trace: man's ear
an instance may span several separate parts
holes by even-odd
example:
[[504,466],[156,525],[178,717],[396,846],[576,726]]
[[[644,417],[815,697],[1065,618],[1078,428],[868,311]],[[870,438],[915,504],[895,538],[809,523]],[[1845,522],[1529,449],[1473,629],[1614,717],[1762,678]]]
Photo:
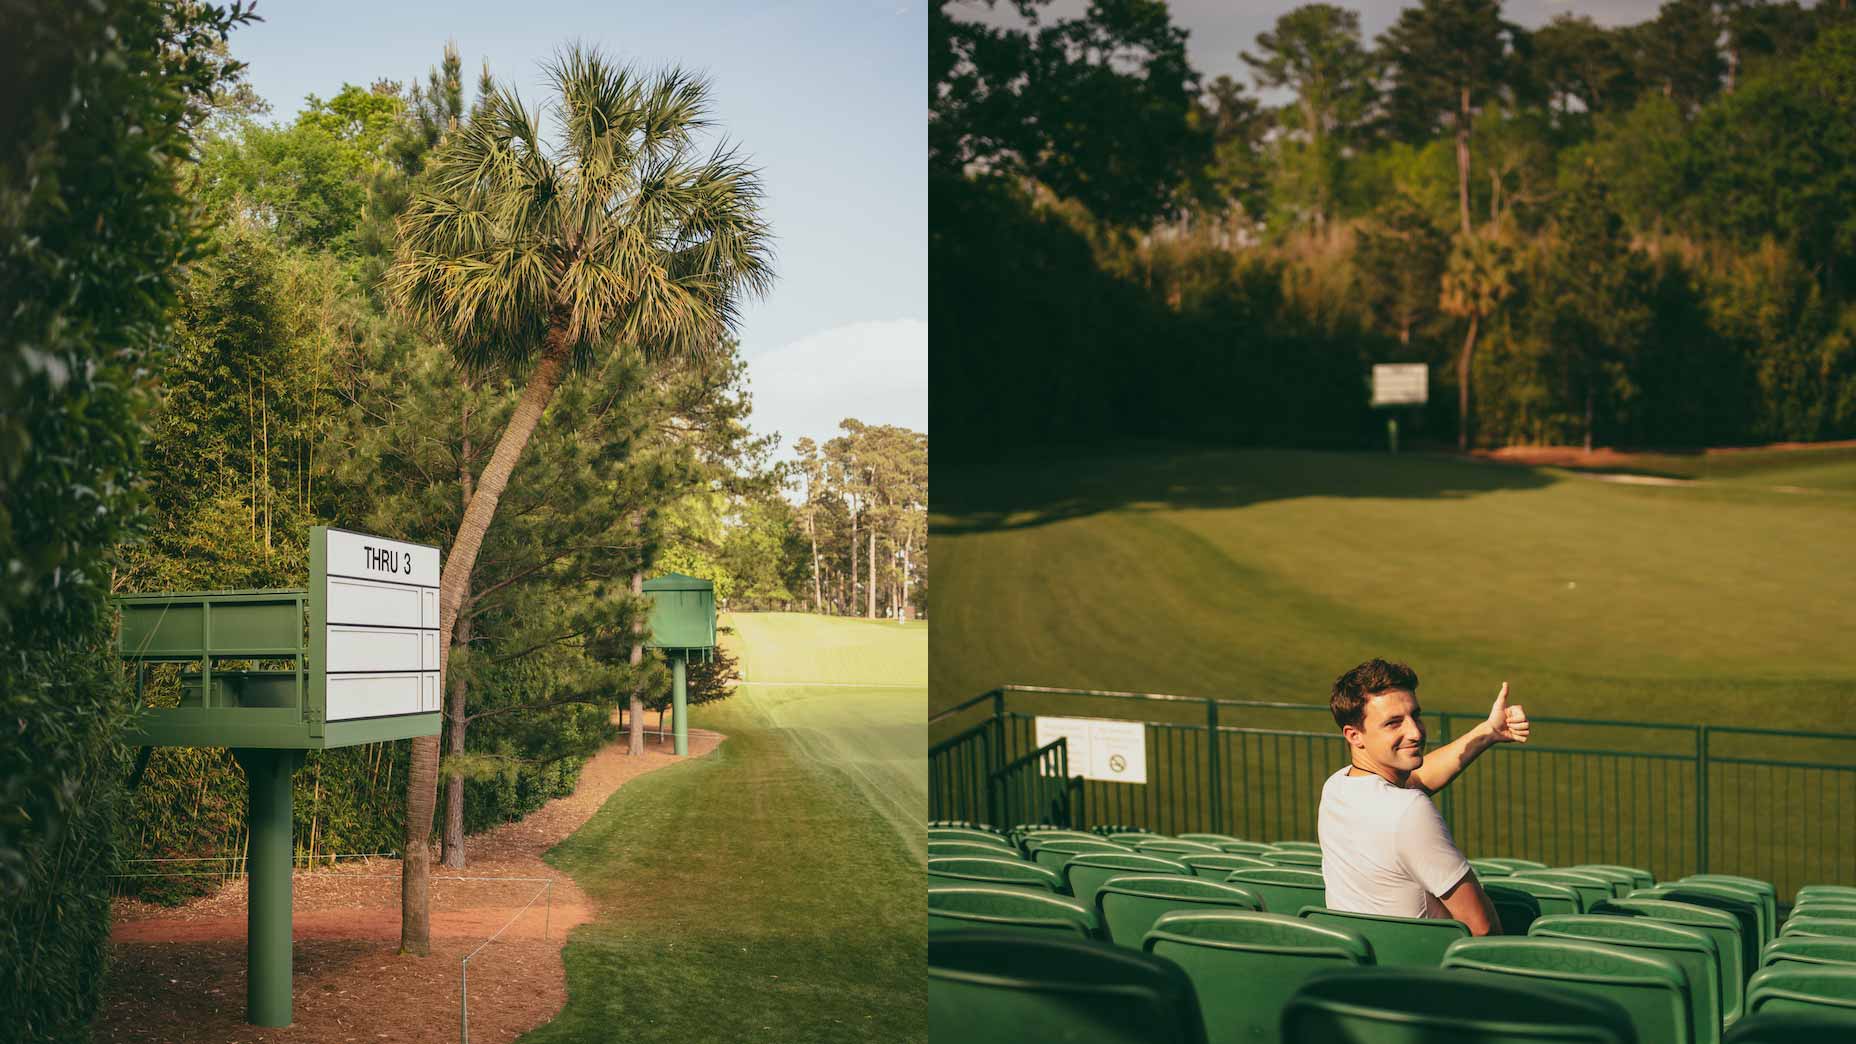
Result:
[[1355,749],[1364,749],[1364,731],[1357,727],[1352,725],[1344,725],[1343,730],[1343,737],[1349,745]]

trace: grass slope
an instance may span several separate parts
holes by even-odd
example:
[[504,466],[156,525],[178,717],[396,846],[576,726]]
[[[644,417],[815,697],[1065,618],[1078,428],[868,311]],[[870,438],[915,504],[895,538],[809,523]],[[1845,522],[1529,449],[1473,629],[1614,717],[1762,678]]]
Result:
[[925,1040],[925,927],[920,911],[925,799],[925,688],[858,688],[850,684],[922,685],[927,628],[780,614],[735,617],[729,642],[759,671],[831,686],[750,685],[725,702],[693,709],[692,722],[730,737],[712,755],[628,783],[580,832],[547,854],[600,904],[596,920],[575,930],[565,951],[570,1001],[558,1018],[523,1041]]
[[[1427,707],[1483,711],[1503,679],[1534,714],[1844,730],[1856,723],[1848,692],[1856,678],[1856,642],[1849,641],[1846,579],[1856,565],[1856,458],[1766,456],[1735,461],[1731,480],[1681,488],[1622,485],[1556,470],[1492,465],[1440,457],[1257,451],[1144,451],[1032,461],[980,475],[937,476],[931,706],[937,710],[1004,682],[1323,702],[1333,676],[1372,654],[1407,659],[1423,676]],[[1774,493],[1766,484],[1813,485],[1816,494]]]

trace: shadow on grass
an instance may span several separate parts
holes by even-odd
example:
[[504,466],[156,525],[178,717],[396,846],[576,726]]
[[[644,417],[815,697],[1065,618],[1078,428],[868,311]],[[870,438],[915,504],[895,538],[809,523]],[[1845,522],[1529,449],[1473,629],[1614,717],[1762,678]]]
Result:
[[1151,445],[1088,449],[1073,448],[1014,451],[987,466],[940,467],[934,472],[931,499],[931,529],[937,536],[1024,529],[1119,510],[1219,509],[1301,497],[1453,499],[1504,491],[1539,489],[1560,480],[1538,468],[1492,465],[1447,454],[1419,453],[1402,454],[1256,449],[1213,449]]

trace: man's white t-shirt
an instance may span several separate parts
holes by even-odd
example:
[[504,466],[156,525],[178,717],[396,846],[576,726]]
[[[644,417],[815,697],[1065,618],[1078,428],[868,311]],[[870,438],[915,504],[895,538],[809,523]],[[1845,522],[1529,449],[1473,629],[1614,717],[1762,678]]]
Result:
[[1446,918],[1450,915],[1437,898],[1447,893],[1471,870],[1427,793],[1418,789],[1397,787],[1378,775],[1349,776],[1345,767],[1325,781],[1319,810],[1318,834],[1322,852],[1327,907],[1335,910],[1396,916]]

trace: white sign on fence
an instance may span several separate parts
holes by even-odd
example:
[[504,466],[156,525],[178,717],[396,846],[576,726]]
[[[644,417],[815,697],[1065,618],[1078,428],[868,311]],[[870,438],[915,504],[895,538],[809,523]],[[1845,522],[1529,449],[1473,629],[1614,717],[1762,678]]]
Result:
[[1428,367],[1424,364],[1375,364],[1373,368],[1372,406],[1426,404],[1428,397]]
[[332,721],[440,711],[442,679],[439,667],[439,551],[433,547],[331,529],[326,532],[326,641],[326,719]]
[[1087,779],[1138,784],[1146,784],[1145,728],[1142,723],[1103,719],[1038,716],[1035,720],[1036,743],[1041,748],[1061,737],[1065,739],[1070,773]]

